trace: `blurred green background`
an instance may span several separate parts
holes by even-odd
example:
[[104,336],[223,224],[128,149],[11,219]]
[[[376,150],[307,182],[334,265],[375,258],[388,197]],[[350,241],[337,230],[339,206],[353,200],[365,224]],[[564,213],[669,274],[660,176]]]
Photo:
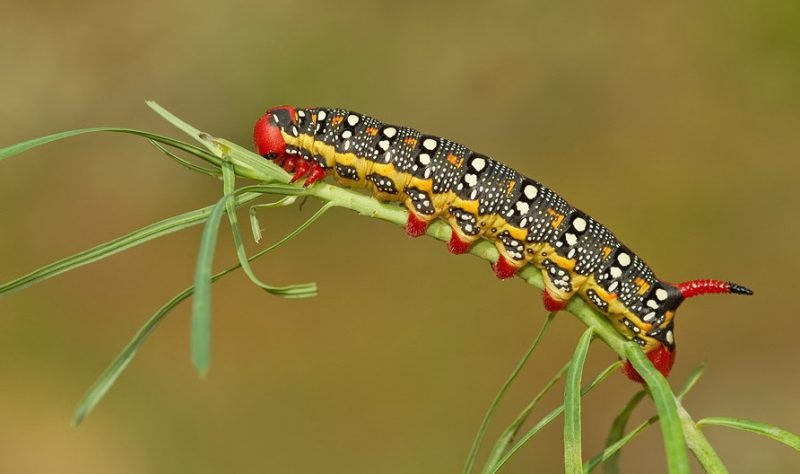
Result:
[[[754,288],[755,297],[706,297],[685,304],[677,316],[678,359],[671,380],[677,388],[696,365],[707,361],[709,370],[685,404],[694,417],[725,415],[757,419],[800,432],[800,389],[795,352],[800,321],[796,299],[800,122],[800,7],[798,1],[623,2],[354,2],[40,1],[4,0],[1,22],[0,145],[62,130],[97,125],[130,126],[178,135],[142,103],[151,98],[200,128],[249,146],[253,121],[269,106],[284,104],[342,106],[459,141],[540,180],[607,225],[667,280],[727,278]],[[318,281],[319,298],[291,302],[266,295],[237,274],[214,285],[213,369],[206,381],[197,378],[188,360],[188,308],[186,303],[161,326],[99,407],[78,430],[68,424],[81,395],[151,313],[191,282],[201,229],[194,228],[0,299],[0,473],[338,472],[442,473],[459,471],[484,410],[544,319],[539,293],[519,281],[497,282],[484,261],[449,255],[441,242],[407,239],[399,228],[337,209],[305,234],[256,266],[259,276],[277,284]],[[0,281],[7,281],[37,267],[165,217],[212,203],[221,194],[221,182],[185,171],[137,138],[96,134],[54,144],[0,163]],[[563,313],[500,412],[491,440],[569,356],[582,329],[576,319]],[[733,472],[799,472],[800,457],[789,448],[750,434],[709,427],[706,434]],[[609,423],[637,387],[618,374],[589,397],[584,406],[584,454],[601,449]],[[554,423],[517,457],[506,472],[557,472],[561,470],[561,423]],[[659,429],[651,427],[623,457],[625,471],[665,472]],[[312,213],[314,204],[261,214],[268,238],[276,239]],[[590,352],[586,378],[615,360],[611,351],[597,343]],[[228,232],[222,232],[217,268],[234,261]],[[547,410],[561,397],[558,390],[545,400]],[[635,417],[653,412],[645,402]]]

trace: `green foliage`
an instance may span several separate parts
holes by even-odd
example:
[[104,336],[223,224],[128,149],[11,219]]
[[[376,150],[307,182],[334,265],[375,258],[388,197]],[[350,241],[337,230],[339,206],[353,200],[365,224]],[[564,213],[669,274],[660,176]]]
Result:
[[[191,328],[191,359],[201,377],[209,371],[211,356],[211,284],[241,267],[252,283],[269,293],[286,298],[310,297],[316,295],[316,285],[311,283],[279,287],[268,285],[256,277],[249,263],[296,237],[332,207],[346,208],[367,216],[403,225],[408,213],[399,207],[381,203],[364,194],[323,183],[306,188],[289,183],[289,175],[281,168],[240,146],[205,133],[184,122],[153,102],[147,102],[150,107],[169,122],[198,142],[202,147],[153,133],[121,127],[98,127],[62,132],[26,141],[0,149],[0,161],[45,144],[88,133],[103,132],[125,133],[145,138],[165,155],[191,171],[223,179],[222,196],[215,204],[166,219],[40,268],[0,286],[0,295],[18,290],[166,235],[204,223],[193,285],[180,292],[154,313],[91,387],[77,407],[73,423],[79,424],[101,400],[131,361],[147,338],[163,319],[186,298],[193,297]],[[689,472],[687,446],[707,472],[728,472],[699,428],[706,426],[723,426],[765,435],[800,451],[800,437],[771,425],[737,418],[711,417],[695,422],[681,404],[682,398],[699,380],[704,367],[695,370],[677,396],[636,344],[625,340],[615,331],[607,319],[579,299],[573,299],[567,309],[588,327],[576,346],[573,358],[556,373],[499,436],[488,453],[482,472],[486,474],[497,472],[544,427],[564,412],[564,455],[566,472],[590,472],[604,462],[608,473],[619,472],[619,451],[645,429],[658,421],[661,427],[670,473]],[[622,358],[629,360],[646,382],[645,389],[637,393],[624,405],[613,423],[604,449],[584,463],[581,448],[581,398],[619,369],[621,361],[613,363],[586,385],[580,386],[584,363],[592,338],[600,339]],[[236,212],[239,207],[250,204],[250,223],[255,241],[261,240],[260,224],[255,214],[255,209],[291,205],[298,196],[317,198],[325,204],[304,223],[279,241],[251,256],[246,255]],[[500,403],[540,342],[554,316],[550,313],[529,350],[525,353],[488,408],[466,460],[464,474],[472,472],[489,425]],[[239,263],[213,275],[212,264],[220,223],[227,214]],[[542,396],[566,374],[564,403],[550,411],[515,442],[516,437]],[[653,402],[658,415],[647,419],[625,434],[625,429],[637,405],[648,396]],[[492,242],[482,241],[472,246],[469,253],[489,261],[496,261],[499,255]],[[539,270],[528,265],[517,274],[528,283],[541,289],[543,285]],[[451,231],[446,223],[438,221],[429,226],[427,234],[439,240],[449,240]],[[211,165],[204,167],[177,155],[176,151],[186,153]],[[237,177],[255,180],[260,184],[235,188]],[[279,200],[264,204],[253,203],[266,195],[280,196]]]
[[583,371],[583,367],[593,335],[593,330],[590,326],[583,334],[577,345],[567,373],[564,400],[565,411],[564,432],[564,445],[565,473],[570,474],[574,473],[579,474],[583,472],[582,464],[581,433],[581,406],[580,383]]

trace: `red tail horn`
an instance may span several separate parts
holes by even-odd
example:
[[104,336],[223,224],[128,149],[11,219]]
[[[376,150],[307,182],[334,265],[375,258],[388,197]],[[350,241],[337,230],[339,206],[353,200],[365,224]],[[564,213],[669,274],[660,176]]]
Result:
[[731,293],[736,294],[753,295],[752,290],[740,285],[728,281],[705,279],[701,279],[681,283],[676,286],[684,298],[688,298],[701,295],[708,294]]

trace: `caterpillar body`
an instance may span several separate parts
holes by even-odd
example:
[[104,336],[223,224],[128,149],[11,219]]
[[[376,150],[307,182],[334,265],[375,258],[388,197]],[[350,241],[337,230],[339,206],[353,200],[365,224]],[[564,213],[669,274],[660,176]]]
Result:
[[[454,253],[464,253],[480,237],[495,243],[500,255],[493,267],[498,278],[508,278],[524,265],[530,264],[540,269],[544,280],[543,302],[548,311],[562,310],[576,294],[608,317],[618,332],[639,344],[657,368],[666,376],[673,365],[675,353],[674,312],[686,298],[708,293],[753,294],[748,288],[723,280],[695,280],[675,285],[658,279],[644,261],[617,239],[611,231],[540,183],[484,155],[448,139],[422,133],[412,128],[386,124],[366,115],[340,108],[298,108],[282,106],[270,109],[255,124],[254,137],[258,153],[294,173],[293,181],[304,179],[306,187],[330,174],[344,186],[368,189],[377,200],[403,202],[409,213],[406,231],[411,236],[423,235],[431,220],[444,218],[453,229],[448,249]],[[627,362],[623,370],[630,379],[642,381],[639,375]]]

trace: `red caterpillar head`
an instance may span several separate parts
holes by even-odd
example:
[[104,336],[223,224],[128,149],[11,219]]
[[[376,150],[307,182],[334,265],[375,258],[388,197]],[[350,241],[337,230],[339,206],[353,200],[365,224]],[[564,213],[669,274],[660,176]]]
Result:
[[[705,294],[734,294],[753,295],[752,290],[737,284],[727,281],[703,279],[704,280],[694,280],[667,287],[670,291],[669,299],[673,300],[672,311],[676,309],[685,299]],[[670,323],[667,341],[671,347],[661,344],[646,354],[648,358],[659,371],[666,377],[670,373],[675,357],[675,347],[672,339]],[[627,360],[622,370],[626,376],[633,381],[643,382],[642,377]],[[672,320],[671,316],[668,320]]]
[[282,132],[292,133],[292,127],[296,127],[295,123],[297,115],[295,109],[290,106],[282,106],[269,109],[257,122],[254,129],[254,139],[256,148],[258,153],[266,158],[273,160],[281,161],[285,158],[286,144],[283,138]]

